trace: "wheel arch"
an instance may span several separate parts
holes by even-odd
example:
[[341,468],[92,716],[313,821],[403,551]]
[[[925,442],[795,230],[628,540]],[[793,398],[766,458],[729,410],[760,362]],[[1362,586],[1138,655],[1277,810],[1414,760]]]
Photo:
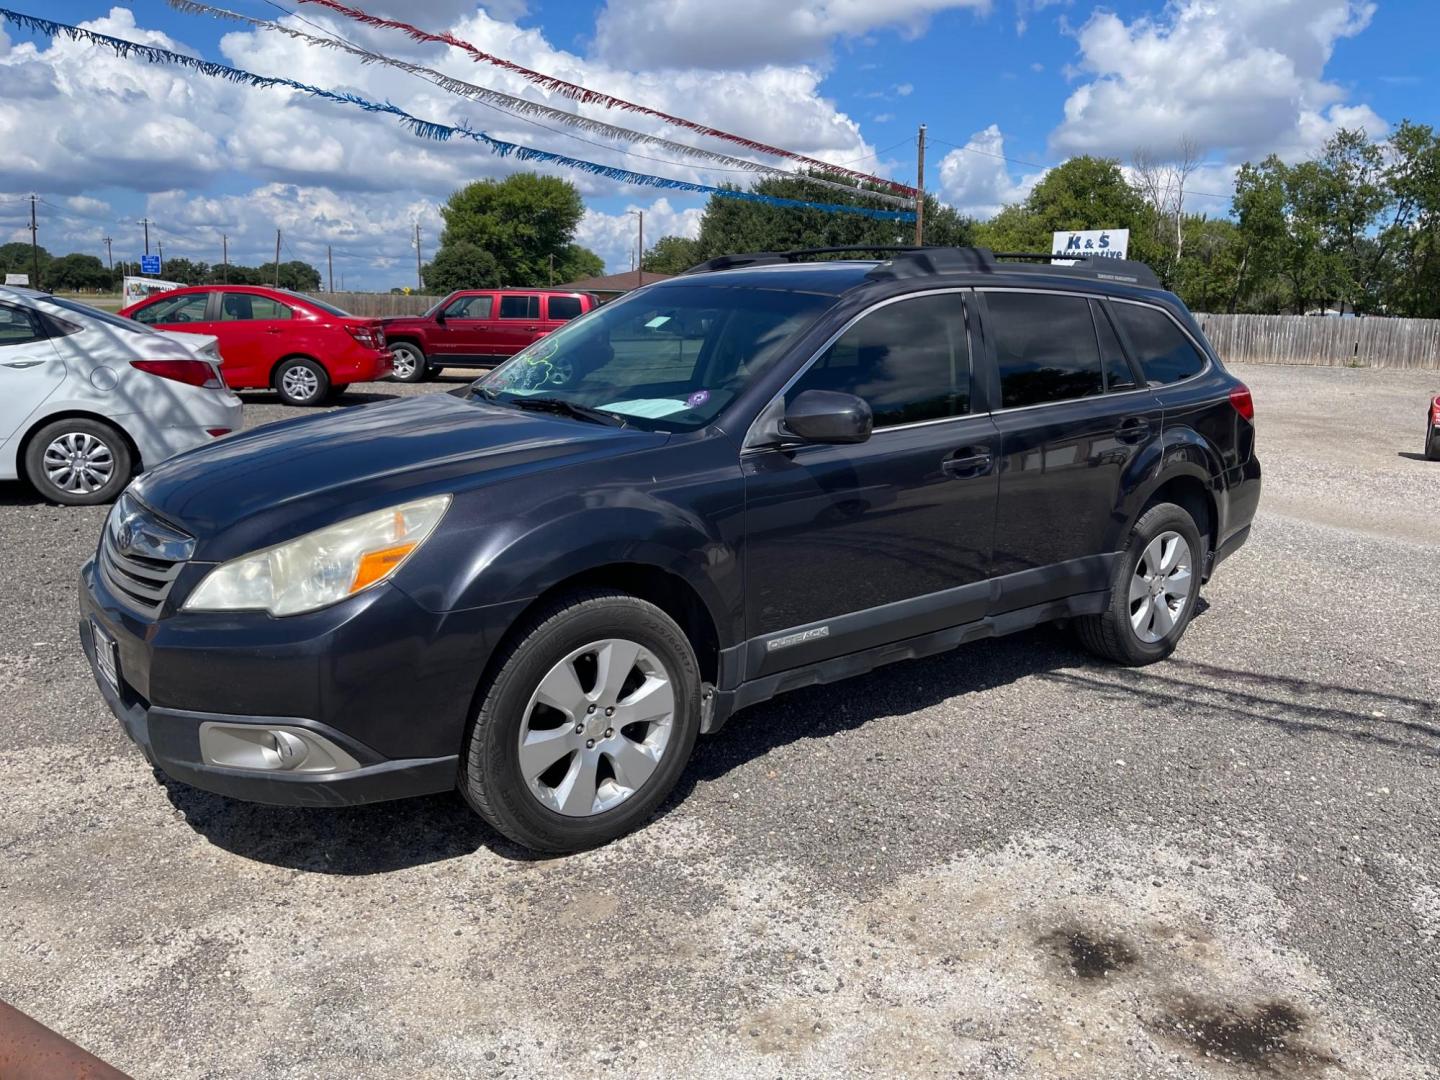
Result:
[[26,472],[25,461],[31,443],[40,430],[55,421],[69,419],[82,419],[103,424],[119,433],[134,461],[134,471],[137,475],[145,470],[145,463],[137,441],[125,425],[115,418],[84,409],[68,408],[45,414],[31,422],[15,445],[15,457],[17,476],[28,479]]
[[304,360],[315,364],[320,367],[328,379],[331,379],[330,370],[322,360],[310,354],[302,352],[295,352],[284,355],[274,362],[269,373],[269,385],[273,387],[280,369],[284,364],[297,360]]

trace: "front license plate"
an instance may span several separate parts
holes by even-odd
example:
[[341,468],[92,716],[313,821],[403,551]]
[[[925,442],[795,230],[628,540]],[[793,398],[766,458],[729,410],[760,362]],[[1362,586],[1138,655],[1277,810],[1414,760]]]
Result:
[[119,694],[118,659],[117,647],[114,639],[92,618],[91,627],[97,666],[112,690]]

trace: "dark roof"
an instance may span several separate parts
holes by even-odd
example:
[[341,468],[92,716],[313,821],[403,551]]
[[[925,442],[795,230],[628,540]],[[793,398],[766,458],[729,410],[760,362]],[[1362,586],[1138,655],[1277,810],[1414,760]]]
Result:
[[[579,279],[559,285],[550,287],[558,290],[584,292],[623,292],[637,288],[637,276],[635,270],[620,273]],[[673,275],[644,271],[640,276],[643,280],[643,284],[647,285],[670,278]]]
[[877,264],[872,261],[828,261],[746,265],[699,274],[692,272],[674,278],[665,287],[679,287],[697,285],[784,289],[838,296],[865,282]]

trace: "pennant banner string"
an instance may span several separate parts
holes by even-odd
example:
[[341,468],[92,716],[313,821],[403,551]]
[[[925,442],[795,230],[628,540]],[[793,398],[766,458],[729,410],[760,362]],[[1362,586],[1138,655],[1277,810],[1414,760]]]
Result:
[[[449,92],[507,111],[521,114],[521,118],[545,117],[589,132],[627,141],[644,143],[726,166],[733,170],[790,178],[797,178],[852,194],[862,194],[896,206],[911,207],[912,201],[896,195],[859,188],[853,185],[796,173],[764,163],[680,143],[647,133],[636,131],[453,78],[433,69],[407,62],[365,49],[341,38],[321,37],[269,20],[261,19],[191,0],[166,0],[172,8],[189,14],[206,15],[238,22],[284,35],[320,47],[337,49],[357,57],[364,63],[380,64],[418,76]],[[582,139],[590,145],[683,168],[686,163],[667,161]]]
[[854,214],[881,220],[914,221],[914,211],[891,211],[859,206],[813,202],[677,180],[606,165],[504,141],[462,125],[455,126],[419,119],[389,102],[377,102],[346,92],[330,91],[285,78],[262,75],[43,18],[0,8],[0,17],[25,30],[53,38],[63,37],[109,48],[122,58],[137,57],[149,63],[178,65],[224,81],[265,88],[274,87],[289,88],[317,98],[355,107],[373,113],[393,115],[415,135],[443,143],[457,137],[477,142],[501,157],[514,156],[517,160],[554,163],[624,183],[653,188],[688,191],[772,205]]

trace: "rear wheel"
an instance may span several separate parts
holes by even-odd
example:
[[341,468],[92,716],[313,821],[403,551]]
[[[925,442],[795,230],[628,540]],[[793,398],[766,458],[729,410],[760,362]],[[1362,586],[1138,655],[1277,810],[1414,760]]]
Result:
[[1082,643],[1094,653],[1120,664],[1140,666],[1162,660],[1173,652],[1192,617],[1199,595],[1204,546],[1197,526],[1187,511],[1176,504],[1162,503],[1148,509],[1137,522],[1112,577],[1110,603],[1105,613],[1076,619],[1076,629]]
[[309,358],[298,357],[284,360],[276,367],[272,382],[277,393],[286,404],[297,406],[309,406],[321,403],[330,392],[330,379],[323,367]]
[[94,505],[112,501],[129,482],[134,472],[134,458],[124,438],[117,429],[102,421],[86,418],[70,418],[53,422],[40,429],[29,442],[25,456],[26,474],[38,492],[51,501],[67,505]]
[[691,753],[700,721],[700,678],[693,650],[680,628],[658,607],[627,594],[597,591],[570,595],[529,621],[505,653],[497,673],[484,690],[462,760],[460,788],[472,807],[501,833],[521,844],[543,852],[565,852],[601,845],[632,830],[644,822],[675,785]]
[[399,342],[390,344],[393,362],[392,378],[396,381],[407,383],[416,383],[424,381],[429,374],[425,355],[417,345],[406,342]]

